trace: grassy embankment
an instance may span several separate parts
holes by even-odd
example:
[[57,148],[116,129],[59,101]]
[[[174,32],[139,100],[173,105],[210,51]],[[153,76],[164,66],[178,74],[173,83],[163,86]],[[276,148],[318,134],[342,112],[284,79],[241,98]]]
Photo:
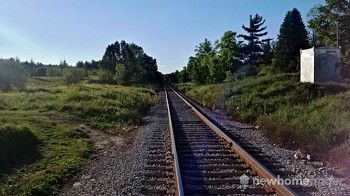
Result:
[[[208,107],[215,107],[224,110],[231,115],[237,120],[256,124],[262,126],[269,137],[286,146],[294,148],[299,148],[308,151],[326,152],[342,145],[347,145],[349,142],[348,136],[350,131],[350,94],[346,92],[349,88],[345,86],[335,85],[320,85],[300,83],[297,75],[283,75],[262,74],[243,80],[230,83],[199,86],[192,83],[178,84],[177,88]],[[344,153],[350,153],[350,147],[345,148],[341,147]]]
[[81,83],[77,85],[70,86],[64,85],[61,78],[37,78],[29,80],[26,90],[19,92],[0,93],[0,195],[46,195],[55,193],[64,180],[82,166],[93,148],[87,134],[77,126],[81,123],[86,123],[92,127],[116,134],[120,131],[122,126],[136,124],[140,122],[143,114],[154,102],[156,94],[153,90],[142,88],[109,85]]

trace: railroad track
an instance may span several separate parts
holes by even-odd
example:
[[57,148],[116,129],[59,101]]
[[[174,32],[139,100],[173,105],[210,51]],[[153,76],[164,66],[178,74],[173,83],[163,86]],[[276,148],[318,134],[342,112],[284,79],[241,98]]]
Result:
[[[154,171],[160,175],[155,175],[145,182],[152,185],[152,186],[142,192],[143,194],[156,195],[234,195],[238,194],[271,195],[296,195],[291,189],[285,186],[277,184],[270,186],[263,184],[252,183],[262,178],[267,179],[277,179],[275,175],[259,162],[230,137],[208,119],[190,103],[179,94],[168,87],[163,96],[167,110],[168,120],[168,130],[166,136],[162,140],[166,146],[166,153],[160,149],[157,157],[160,164],[154,164],[149,167],[149,173],[151,177]],[[166,190],[159,191],[159,186],[168,187]],[[159,174],[160,170],[165,173]],[[163,181],[163,185],[158,184]]]

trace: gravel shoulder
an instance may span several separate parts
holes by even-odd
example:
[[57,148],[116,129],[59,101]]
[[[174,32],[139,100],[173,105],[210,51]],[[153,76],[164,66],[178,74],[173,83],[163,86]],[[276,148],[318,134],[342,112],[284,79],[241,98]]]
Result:
[[142,187],[144,170],[146,165],[146,152],[149,142],[147,142],[155,129],[159,128],[159,118],[167,118],[167,116],[160,116],[156,113],[159,107],[159,100],[155,106],[151,108],[148,114],[144,118],[144,126],[140,127],[131,127],[125,128],[124,133],[119,137],[107,134],[101,131],[91,129],[85,125],[81,125],[81,128],[85,130],[89,135],[96,148],[96,151],[84,168],[78,173],[68,182],[64,185],[59,194],[63,196],[74,195],[139,195],[139,191]]
[[316,195],[350,195],[349,179],[345,178],[343,174],[343,171],[319,160],[314,160],[311,156],[309,161],[307,155],[297,150],[291,150],[283,148],[269,140],[266,136],[263,131],[258,128],[248,124],[238,122],[233,120],[223,112],[219,110],[212,110],[207,108],[196,102],[190,101],[194,104],[202,111],[232,134],[236,134],[244,138],[254,146],[262,150],[264,154],[271,156],[272,160],[284,166],[284,170],[289,174],[288,178],[305,180],[304,187],[309,188],[307,194]]

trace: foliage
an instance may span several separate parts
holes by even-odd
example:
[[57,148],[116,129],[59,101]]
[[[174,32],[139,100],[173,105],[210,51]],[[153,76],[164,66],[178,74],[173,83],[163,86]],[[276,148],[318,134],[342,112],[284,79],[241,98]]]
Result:
[[62,69],[60,67],[56,66],[47,66],[46,69],[46,74],[43,76],[52,77],[58,77],[63,76],[62,73]]
[[350,128],[350,107],[349,102],[345,99],[344,95],[339,95],[335,96],[328,96],[315,101],[308,105],[288,106],[281,107],[278,111],[267,116],[260,116],[258,121],[270,135],[273,135],[278,141],[282,141],[284,145],[289,145],[295,147],[297,145],[309,151],[322,151],[326,149],[330,149],[336,145],[334,144],[340,144],[344,142],[344,136],[347,132],[346,129]]
[[194,88],[187,92],[188,95],[192,97],[194,97],[198,100],[200,100],[203,105],[209,107],[214,107],[218,101],[219,97],[221,97],[222,93],[221,89],[226,85],[222,84],[213,84],[215,85],[196,86]]
[[28,61],[22,63],[20,62],[17,63],[24,65],[23,66],[27,71],[31,77],[46,76],[47,70],[47,66],[41,63],[35,63],[32,59],[29,63]]
[[188,67],[184,67],[182,71],[179,72],[177,69],[175,72],[168,74],[165,75],[166,80],[170,83],[186,83],[191,81],[189,72],[187,68]]
[[325,47],[333,46],[337,46],[337,25],[339,29],[339,45],[342,50],[342,61],[344,65],[343,70],[344,76],[350,77],[350,39],[350,2],[347,0],[326,0],[325,5],[316,6],[310,11],[309,16],[309,27],[314,30],[314,38],[317,46],[327,46]]
[[[58,189],[66,179],[82,167],[92,149],[86,133],[78,128],[79,123],[84,123],[96,129],[100,129],[110,133],[117,134],[121,133],[123,125],[135,125],[141,122],[142,114],[154,103],[156,95],[153,90],[143,88],[116,86],[117,85],[85,84],[70,86],[66,86],[62,77],[29,78],[26,91],[0,93],[0,139],[5,138],[7,142],[0,141],[0,165],[3,165],[3,155],[1,150],[6,149],[5,145],[10,147],[15,146],[17,151],[21,151],[22,145],[27,143],[25,153],[28,154],[34,149],[32,160],[26,158],[25,165],[12,165],[18,172],[5,174],[1,172],[0,195],[50,195],[57,194]],[[34,141],[30,145],[28,141]]]
[[262,66],[261,68],[260,66],[257,76],[275,75],[274,74],[276,73],[272,66]]
[[239,69],[241,64],[240,59],[240,43],[237,43],[236,38],[236,33],[232,31],[227,31],[220,40],[216,42],[213,47],[210,41],[206,39],[196,47],[195,52],[196,52],[194,57],[190,57],[187,65],[185,74],[189,73],[188,74],[191,80],[198,83],[219,83],[225,81],[227,71],[234,72]]
[[22,88],[25,86],[25,82],[27,78],[27,76],[24,69],[20,66],[20,63],[18,59],[7,59],[9,60],[4,59],[0,59],[0,92],[3,91],[8,91],[14,88]]
[[257,68],[261,62],[262,56],[264,51],[262,47],[266,42],[270,40],[271,39],[266,39],[260,40],[260,38],[266,36],[267,34],[266,30],[267,26],[263,27],[265,21],[262,16],[261,16],[257,14],[254,16],[250,15],[250,19],[249,26],[246,26],[242,25],[242,28],[247,32],[247,36],[242,34],[238,36],[241,37],[247,42],[247,44],[243,46],[244,62],[247,65],[256,66]]
[[237,71],[238,72],[234,74],[234,78],[239,80],[244,79],[257,74],[257,67],[255,65],[249,64],[244,66],[243,66]]
[[[157,80],[159,75],[157,71],[157,65],[156,60],[149,56],[143,51],[142,47],[136,45],[132,43],[127,43],[124,41],[119,42],[117,41],[107,47],[102,59],[99,65],[99,69],[104,73],[101,79],[105,82],[110,84],[114,82],[114,78],[118,79],[117,83],[130,84],[136,84],[153,82]],[[120,78],[119,75],[124,75],[125,77]],[[121,71],[123,73],[117,73],[117,71]],[[124,65],[123,69],[120,65]],[[123,81],[120,80],[123,79]]]
[[91,62],[85,61],[86,62],[79,61],[76,63],[76,67],[81,68],[88,70],[98,69],[99,63],[99,61],[92,60]]
[[288,11],[280,28],[280,31],[278,36],[278,40],[276,44],[274,59],[274,65],[275,69],[281,72],[289,73],[294,72],[298,72],[300,68],[299,69],[300,59],[300,49],[305,49],[309,47],[308,38],[308,34],[306,30],[305,26],[302,20],[300,12],[295,8],[291,11]]
[[127,72],[126,67],[122,64],[117,64],[116,67],[116,72],[115,79],[118,84],[125,84],[123,83],[127,81]]
[[2,109],[17,111],[18,110],[31,111],[31,110],[63,112],[64,113],[74,115],[79,118],[94,125],[98,128],[104,129],[114,133],[122,123],[129,121],[132,123],[140,122],[142,116],[141,114],[149,108],[154,101],[155,93],[151,90],[143,88],[125,87],[112,85],[92,84],[83,84],[72,86],[64,86],[65,80],[61,78],[37,78],[31,79],[25,92],[11,93],[0,94]]
[[197,86],[195,83],[191,82],[186,82],[188,83],[181,83],[175,84],[176,89],[184,93],[186,93],[194,88],[198,87]]
[[263,51],[261,59],[260,66],[268,66],[272,64],[272,62],[274,55],[275,48],[275,44],[273,41],[271,44],[271,40],[267,40],[266,43],[263,43],[262,46]]
[[69,85],[70,84],[76,84],[81,81],[88,76],[85,70],[78,68],[66,68],[64,69],[63,70],[63,76],[65,83]]
[[[243,29],[247,31],[249,35],[239,35],[238,37],[241,37],[248,42],[244,45],[242,41],[237,41],[237,37],[237,33],[232,31],[226,31],[221,38],[221,39],[212,44],[207,38],[195,48],[195,55],[190,57],[186,66],[183,71],[173,73],[169,75],[171,82],[183,82],[192,81],[200,84],[211,83],[219,83],[231,80],[230,78],[243,78],[257,74],[257,65],[264,64],[266,65],[271,63],[272,56],[273,54],[270,39],[265,39],[261,40],[259,39],[267,34],[266,27],[262,27],[265,21],[260,15],[256,15],[250,18],[250,23],[249,28],[243,25]],[[187,80],[187,76],[189,76],[189,80]],[[180,79],[176,77],[183,77]]]
[[5,126],[0,126],[0,173],[9,173],[15,167],[22,166],[23,164],[32,162],[40,156],[40,154],[37,147],[39,143],[38,139],[33,134],[30,129],[26,127],[22,128],[21,127]]
[[[86,160],[88,155],[92,148],[84,132],[76,128],[76,126],[70,125],[63,121],[57,120],[51,115],[30,111],[16,111],[0,110],[0,120],[5,128],[11,131],[8,143],[10,148],[23,155],[25,165],[19,162],[15,165],[10,165],[19,172],[3,173],[2,179],[0,183],[0,195],[51,195],[55,193],[64,180],[70,176],[81,167]],[[16,128],[19,126],[28,128]]]
[[208,81],[209,73],[209,69],[207,65],[211,63],[211,59],[215,54],[215,52],[211,43],[208,39],[205,39],[204,42],[200,43],[197,47],[196,45],[195,53],[196,52],[194,57],[190,57],[187,66],[188,71],[190,76],[192,80],[198,83],[204,83]]
[[241,65],[240,58],[240,50],[241,48],[240,43],[237,43],[236,38],[236,32],[231,31],[227,31],[217,43],[216,45],[217,51],[218,51],[216,56],[215,56],[211,65],[209,68],[210,72],[210,79],[211,83],[219,83],[224,81],[226,77],[226,73],[229,72],[233,73],[237,71],[240,67]]
[[257,123],[264,127],[270,137],[289,146],[292,142],[294,146],[299,145],[299,147],[307,150],[314,149],[329,149],[334,146],[334,141],[341,141],[345,130],[350,128],[349,120],[350,116],[349,96],[345,99],[344,95],[333,95],[341,92],[345,92],[348,88],[340,86],[330,85],[319,85],[304,83],[299,83],[297,75],[293,74],[283,74],[275,75],[271,67],[261,68],[257,76],[224,84],[206,85],[198,86],[192,83],[178,84],[177,87],[204,105],[211,108],[219,108],[228,113],[236,119],[246,122]]
[[61,68],[65,68],[69,66],[67,62],[65,61],[67,60],[62,60],[64,61],[60,61],[59,65]]

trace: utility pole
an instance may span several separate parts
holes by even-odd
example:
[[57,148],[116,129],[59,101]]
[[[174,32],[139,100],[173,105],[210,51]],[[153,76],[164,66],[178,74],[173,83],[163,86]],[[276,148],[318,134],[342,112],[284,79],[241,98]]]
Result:
[[337,20],[336,24],[337,36],[337,47],[339,47],[339,23]]

